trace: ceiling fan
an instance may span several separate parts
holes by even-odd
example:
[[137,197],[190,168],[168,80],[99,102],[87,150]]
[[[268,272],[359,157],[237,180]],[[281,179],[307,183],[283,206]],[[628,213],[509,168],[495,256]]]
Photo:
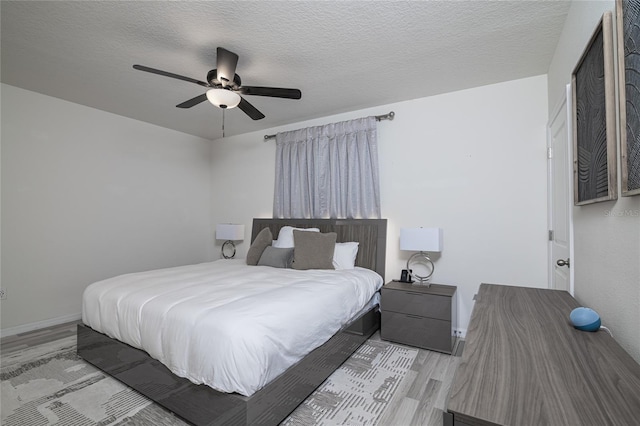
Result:
[[179,108],[190,108],[206,100],[223,109],[238,107],[253,120],[260,120],[266,116],[262,113],[240,95],[262,96],[292,99],[301,99],[301,91],[296,89],[250,86],[242,86],[240,76],[235,73],[238,60],[238,55],[221,47],[217,47],[217,68],[209,71],[205,82],[176,74],[140,65],[133,65],[134,69],[152,73],[189,82],[197,84],[210,89],[207,92],[176,105]]

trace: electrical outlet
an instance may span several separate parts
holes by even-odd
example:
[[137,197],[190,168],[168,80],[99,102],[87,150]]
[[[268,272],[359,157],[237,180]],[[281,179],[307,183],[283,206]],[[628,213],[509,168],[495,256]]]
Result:
[[0,300],[5,300],[7,298],[7,294],[5,289],[0,289]]
[[461,329],[454,329],[453,332],[456,337],[462,338],[465,334],[465,332]]
[[457,328],[453,330],[453,335],[460,339],[464,339],[467,335],[467,330],[463,328]]

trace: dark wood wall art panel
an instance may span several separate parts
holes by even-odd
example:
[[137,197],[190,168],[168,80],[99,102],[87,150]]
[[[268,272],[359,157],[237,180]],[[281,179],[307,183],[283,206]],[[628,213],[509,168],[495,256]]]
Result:
[[617,191],[615,92],[612,33],[612,13],[605,13],[572,74],[574,145],[574,201],[576,205],[583,205],[617,198]]
[[618,52],[620,99],[621,160],[622,182],[622,196],[640,195],[640,0],[618,0],[616,5],[618,36]]

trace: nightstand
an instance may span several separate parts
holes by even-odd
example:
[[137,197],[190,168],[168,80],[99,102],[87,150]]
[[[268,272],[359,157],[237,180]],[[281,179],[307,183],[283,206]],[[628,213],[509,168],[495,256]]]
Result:
[[384,285],[381,291],[381,310],[382,314],[381,333],[381,338],[387,340],[422,348],[452,354],[456,340],[454,330],[457,326],[457,317],[456,286],[432,284],[428,287],[393,281]]

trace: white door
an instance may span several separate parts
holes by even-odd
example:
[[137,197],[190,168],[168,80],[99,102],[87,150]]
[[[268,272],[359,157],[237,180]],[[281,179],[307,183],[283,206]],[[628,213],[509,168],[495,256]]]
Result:
[[572,192],[572,167],[571,154],[572,150],[571,125],[570,88],[568,84],[567,91],[560,105],[556,108],[547,129],[548,139],[548,181],[549,251],[549,288],[565,290],[573,294],[573,274],[571,268],[572,236],[572,220],[571,216],[573,201],[571,196]]

